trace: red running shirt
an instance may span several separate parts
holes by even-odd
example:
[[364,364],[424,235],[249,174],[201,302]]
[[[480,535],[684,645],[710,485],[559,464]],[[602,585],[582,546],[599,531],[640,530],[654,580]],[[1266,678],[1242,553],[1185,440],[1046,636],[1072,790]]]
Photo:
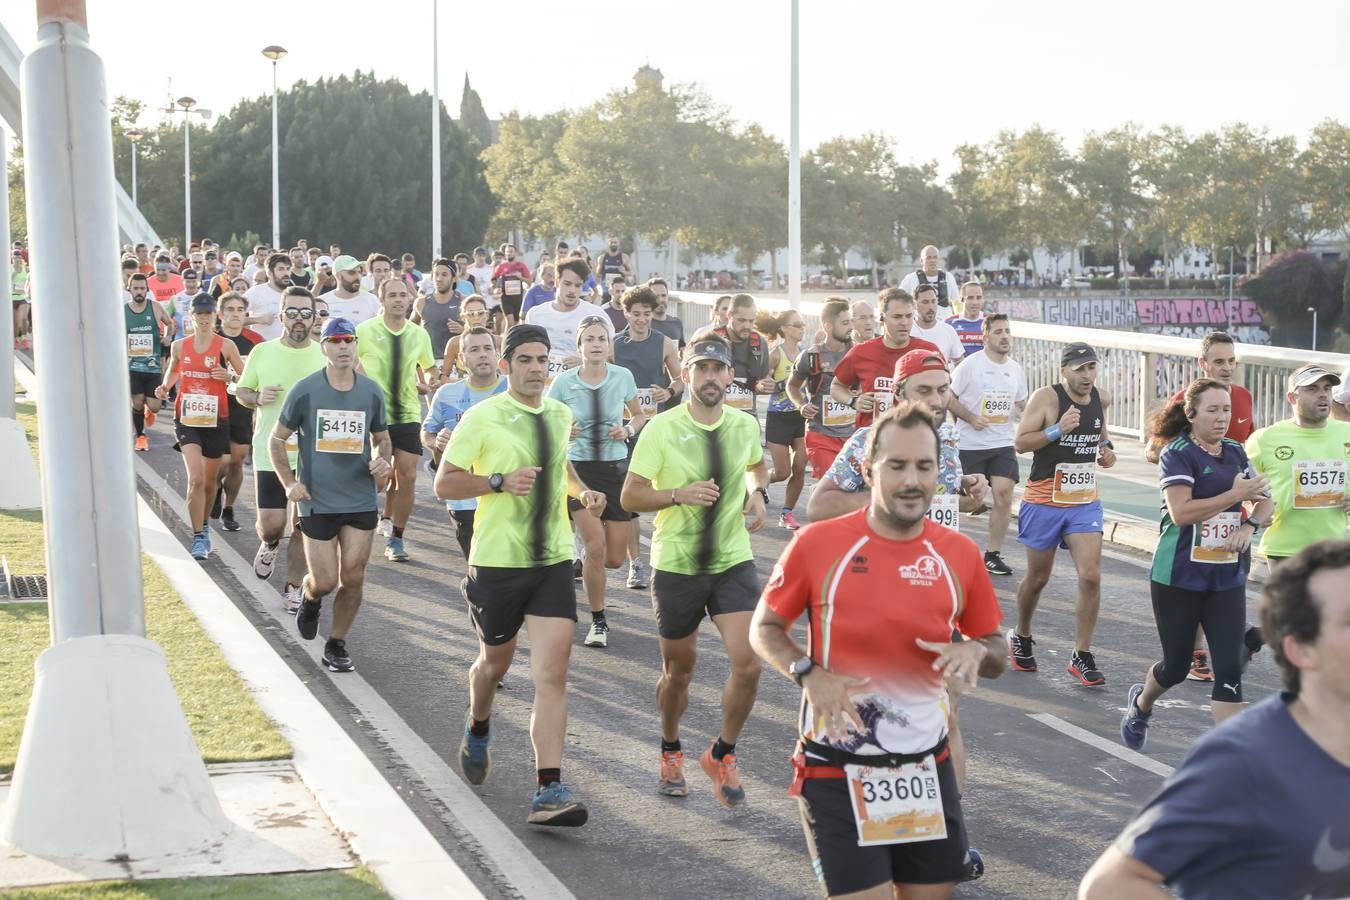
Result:
[[[843,517],[811,524],[797,532],[777,564],[761,598],[772,611],[791,621],[807,613],[809,655],[818,664],[836,673],[872,679],[854,698],[867,730],[834,745],[848,752],[864,755],[923,752],[935,746],[946,732],[947,708],[944,681],[931,665],[936,655],[916,645],[915,637],[938,643],[950,642],[954,628],[974,639],[996,632],[1003,617],[980,551],[970,538],[925,519],[923,535],[907,542],[883,538],[867,525],[867,507]],[[829,743],[822,729],[818,729],[803,692],[799,725],[801,736],[819,743]]]
[[[214,407],[218,423],[227,420],[229,413],[227,382],[211,378],[211,370],[224,365],[222,350],[224,338],[219,334],[214,334],[205,352],[198,352],[194,347],[195,337],[184,338],[179,364],[179,383],[175,411],[177,419],[183,424],[195,427],[215,427],[204,423],[195,424],[197,419],[212,407],[210,401],[201,398],[214,398]],[[185,414],[185,402],[188,407]]]
[[[906,346],[900,349],[894,349],[885,345],[883,336],[852,346],[836,365],[834,371],[834,380],[867,393],[874,391],[877,378],[892,379],[897,361],[906,353],[918,349],[941,354],[939,348],[931,342],[911,336]],[[870,424],[873,418],[871,413],[858,412],[855,424],[859,428]]]

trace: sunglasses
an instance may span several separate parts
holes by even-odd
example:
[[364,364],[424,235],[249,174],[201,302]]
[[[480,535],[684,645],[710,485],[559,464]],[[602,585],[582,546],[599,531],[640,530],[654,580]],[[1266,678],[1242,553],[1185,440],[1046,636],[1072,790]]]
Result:
[[357,340],[356,336],[348,334],[339,334],[323,338],[324,342],[346,344],[355,343]]
[[293,308],[287,307],[283,312],[285,318],[293,320],[297,318],[307,320],[314,318],[314,310],[310,309],[305,309]]
[[330,311],[326,310],[322,310],[317,312],[317,317],[322,318],[327,318],[331,315]]
[[487,316],[487,310],[478,309],[473,310],[464,310],[462,315],[469,316]]

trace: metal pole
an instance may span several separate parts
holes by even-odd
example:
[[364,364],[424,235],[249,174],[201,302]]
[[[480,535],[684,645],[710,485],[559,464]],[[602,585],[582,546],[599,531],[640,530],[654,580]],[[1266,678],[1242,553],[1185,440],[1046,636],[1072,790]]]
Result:
[[[15,336],[12,315],[0,315],[0,419],[16,419],[16,408],[14,374],[14,346]],[[9,203],[7,169],[9,135],[4,128],[0,126],[0,212],[0,246],[4,246],[7,260],[4,272],[6,293],[12,290],[12,262],[9,257],[11,245],[8,209]]]
[[1235,279],[1234,266],[1234,248],[1230,244],[1230,262],[1228,283],[1227,322],[1227,327],[1230,332],[1233,324],[1232,317],[1233,289],[1233,284]]
[[280,233],[279,194],[279,166],[278,121],[277,71],[277,60],[273,59],[272,64],[273,74],[272,123],[272,248],[282,250]]
[[1316,352],[1317,349],[1318,321],[1318,313],[1315,307],[1310,307],[1306,308],[1312,315],[1312,344],[1311,349]]
[[183,242],[183,252],[188,252],[191,244],[191,197],[190,174],[190,111],[185,109],[184,122],[184,180],[185,202],[185,230]]
[[138,207],[137,180],[137,167],[138,145],[137,141],[132,141],[131,168],[132,205]]
[[801,183],[799,127],[799,25],[798,0],[791,0],[790,93],[789,199],[788,208],[789,254],[788,258],[789,296],[791,309],[800,309],[801,301]]
[[431,0],[433,23],[432,31],[433,41],[432,116],[432,146],[431,150],[432,168],[432,260],[441,257],[442,223],[441,171],[440,150],[439,83],[438,66],[438,7],[437,0]]

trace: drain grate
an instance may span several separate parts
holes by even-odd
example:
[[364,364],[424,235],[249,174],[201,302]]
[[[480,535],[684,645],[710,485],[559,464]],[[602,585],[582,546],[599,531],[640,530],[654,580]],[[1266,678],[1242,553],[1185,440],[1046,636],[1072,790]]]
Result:
[[11,600],[17,602],[28,602],[46,600],[48,596],[47,576],[43,575],[11,575],[9,581],[9,592]]

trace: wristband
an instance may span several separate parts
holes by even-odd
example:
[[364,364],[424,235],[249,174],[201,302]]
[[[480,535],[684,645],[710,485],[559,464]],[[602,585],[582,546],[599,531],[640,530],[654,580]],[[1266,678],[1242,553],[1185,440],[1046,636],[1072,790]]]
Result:
[[1048,442],[1055,442],[1059,440],[1063,433],[1058,423],[1055,423],[1043,431],[1044,436]]
[[1113,449],[1115,444],[1109,439],[1099,441],[1099,448]]

